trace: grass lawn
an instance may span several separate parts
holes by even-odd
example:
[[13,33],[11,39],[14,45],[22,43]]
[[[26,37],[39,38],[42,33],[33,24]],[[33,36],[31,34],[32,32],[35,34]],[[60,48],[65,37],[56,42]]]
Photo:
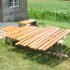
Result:
[[[60,70],[58,69],[63,70],[70,70],[70,57],[69,58],[60,60],[61,59],[54,57],[56,56],[50,56],[49,54],[49,56],[41,52],[32,50],[28,48],[23,48],[18,46],[14,47],[16,46],[11,46],[7,44],[5,44],[5,40],[3,39],[4,40],[0,40],[0,70]],[[38,20],[38,24],[40,27],[45,26],[51,25],[52,26],[58,26],[64,28],[70,28],[70,24],[66,23],[61,23],[61,24],[60,26],[60,22],[54,22],[50,21],[46,20],[48,21],[44,20]],[[69,33],[68,36],[65,41],[64,44],[65,45],[67,46],[65,47],[64,48],[64,52],[70,56],[70,35]],[[44,24],[47,23],[46,25]]]
[[44,19],[56,21],[60,21],[69,22],[70,24],[70,1],[63,1],[59,0],[61,1],[55,0],[28,0],[28,9],[29,17],[34,18],[40,19]]
[[[32,50],[28,48],[25,48],[17,46],[11,46],[7,44],[5,44],[5,40],[3,39],[4,40],[0,40],[0,70],[70,70],[70,32],[64,42],[64,45],[67,47],[64,47],[64,53],[68,54],[69,56],[69,58],[65,59],[61,59],[61,60],[58,58],[54,56],[46,55],[46,54],[39,51]],[[66,19],[70,19],[68,14],[68,16],[67,16],[66,15],[68,12],[67,10],[65,15],[64,11],[63,14],[64,12],[64,17],[66,16],[66,17],[67,18],[60,17],[62,19],[60,23],[60,18],[59,21],[58,22],[56,18],[55,21],[53,20],[54,19],[49,17],[50,15],[49,13],[47,17],[44,16],[44,18],[40,16],[40,18],[39,18],[33,14],[33,16],[32,13],[33,12],[37,9],[34,10],[33,8],[35,8],[42,7],[43,5],[43,3],[45,3],[46,0],[43,2],[42,2],[43,0],[41,0],[41,3],[42,6],[41,7],[39,3],[39,7],[38,4],[39,1],[40,3],[40,0],[35,0],[38,1],[38,2],[36,2],[33,0],[29,0],[29,7],[28,5],[29,9],[29,15],[32,15],[32,16],[29,17],[33,18],[38,19],[37,22],[39,23],[37,23],[39,27],[45,27],[49,25],[63,28],[70,28],[70,24],[69,20]],[[60,3],[58,0],[54,0],[58,5],[60,4],[58,7],[57,11],[58,10],[60,10],[61,13],[61,9],[59,9],[60,7],[61,6],[61,8],[64,8],[64,10],[67,9],[70,11],[70,5],[67,1],[66,3],[66,5],[63,1],[62,4],[61,4]],[[54,9],[54,3],[51,3],[51,5],[48,1],[47,4],[49,4],[50,9],[52,4],[53,6],[52,8]],[[41,13],[38,12],[37,15],[39,16]],[[40,10],[38,9],[36,10],[41,11],[41,8]],[[56,9],[57,7],[58,6],[55,6]],[[54,17],[56,16],[54,15],[53,15]],[[32,8],[33,10],[31,10]],[[59,18],[59,16],[57,17]],[[65,8],[64,7],[65,5]],[[47,18],[48,17],[48,20]],[[44,19],[45,18],[47,19]]]

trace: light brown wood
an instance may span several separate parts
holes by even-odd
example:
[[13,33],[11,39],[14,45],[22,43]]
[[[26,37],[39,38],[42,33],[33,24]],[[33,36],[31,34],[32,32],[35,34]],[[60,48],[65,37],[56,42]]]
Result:
[[3,36],[9,36],[19,32],[22,30],[23,30],[28,27],[24,26],[24,27],[17,30],[11,31],[12,32],[8,32]]
[[[26,46],[36,40],[45,34],[45,32],[47,32],[53,29],[53,27],[51,28],[50,26],[49,28],[45,28],[45,30],[39,34],[38,34],[37,35],[27,40],[27,41],[25,41],[25,42],[21,43],[22,45]],[[46,31],[47,30],[47,31]]]
[[23,40],[24,41],[30,38],[35,36],[35,35],[40,33],[42,30],[43,29],[37,29],[32,32],[29,33],[31,34],[25,35],[25,37],[19,39],[18,37],[17,40]]
[[18,30],[19,28],[20,27],[12,26],[8,26],[0,29],[7,32],[10,32],[15,30]]
[[30,20],[24,20],[17,23],[19,24],[23,24],[24,25],[31,24],[37,21],[32,19],[33,20],[28,19]]
[[16,45],[18,45],[23,42],[33,37],[43,31],[43,28],[42,28],[40,29],[39,29],[35,31],[34,32],[34,33],[30,35],[16,43]]
[[[63,37],[68,33],[70,32],[69,30],[66,30],[64,31],[58,35],[53,38],[49,41],[43,45],[41,46],[45,47],[41,50],[45,51],[52,46],[54,45],[52,44],[54,44]],[[47,43],[48,43],[48,44],[47,45]]]
[[25,34],[29,34],[28,33],[37,29],[39,28],[36,27],[30,27],[32,28],[28,28],[21,31],[10,36],[9,37],[14,39],[17,38],[17,37],[22,39],[22,38]]
[[[17,45],[25,41],[23,40],[22,40],[17,43],[15,44]],[[37,33],[40,34],[42,33],[40,32],[42,32],[46,29],[41,29],[43,30],[39,32],[41,33]],[[30,38],[28,39],[27,40],[29,44],[29,41],[28,40],[33,38]],[[47,29],[50,28],[48,25]],[[31,33],[31,35],[32,35],[32,34]],[[36,35],[37,35],[37,34],[36,33]]]
[[49,41],[51,39],[58,35],[64,31],[64,29],[60,29],[60,30],[55,33],[54,33],[46,39],[45,38],[44,42],[42,42],[39,46],[38,44],[38,49],[41,50],[42,50],[43,46],[41,45],[43,45]]
[[11,36],[12,36],[12,35],[24,30],[25,30],[32,27],[33,28],[38,28],[34,26],[24,26],[19,29],[12,32],[9,32],[4,35],[8,37]]
[[[19,40],[24,39],[20,37],[23,37],[23,35],[27,34],[31,31],[33,31],[33,29],[27,29],[29,30],[20,32],[12,37],[17,40]],[[37,27],[35,30],[34,28],[34,31],[38,29]]]
[[36,49],[38,48],[41,43],[42,45],[42,42],[45,43],[45,41],[48,37],[53,36],[51,35],[55,33],[60,29],[58,28],[54,28],[56,29],[52,29],[50,33],[50,31],[43,36],[33,42],[34,43],[29,44],[30,47]]
[[27,32],[27,33],[22,36],[17,38],[19,40],[21,40],[31,35],[32,34],[34,34],[32,33],[36,31],[40,29],[39,28],[35,28],[34,30],[28,31]]
[[25,47],[27,46],[33,49],[46,51],[48,49],[51,47],[62,38],[70,32],[70,30],[68,29],[63,29],[55,27],[47,26],[49,27],[43,28],[39,28],[35,26],[28,26],[18,27],[11,26],[7,27],[1,29],[8,32],[4,34],[4,36],[12,39],[12,38],[16,40],[17,40],[19,41],[15,44],[17,45],[21,45]]

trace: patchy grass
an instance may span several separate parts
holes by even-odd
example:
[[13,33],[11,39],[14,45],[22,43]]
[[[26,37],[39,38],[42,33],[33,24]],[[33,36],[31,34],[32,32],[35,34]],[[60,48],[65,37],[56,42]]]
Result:
[[[61,60],[58,58],[54,56],[48,55],[39,51],[36,51],[28,48],[24,48],[19,46],[11,46],[7,44],[5,44],[5,40],[3,39],[4,40],[0,40],[0,70],[47,70],[45,69],[50,70],[60,70],[58,69],[63,70],[70,70],[70,34],[68,34],[68,36],[65,40],[64,45],[65,45],[64,49],[64,53],[68,54],[69,56],[69,58],[65,59],[61,59]],[[70,25],[66,23],[54,22],[50,21],[46,20],[48,21],[44,20],[38,20],[38,22],[37,20],[38,24],[40,27],[45,26],[51,25],[52,26],[58,26],[64,28],[70,28]]]
[[51,0],[47,1],[49,0],[42,0],[44,1],[40,0],[42,1],[38,0],[29,0],[28,5],[28,10],[29,16],[30,18],[43,19],[49,20],[58,21],[70,22],[70,1],[60,1],[54,0],[55,1]]

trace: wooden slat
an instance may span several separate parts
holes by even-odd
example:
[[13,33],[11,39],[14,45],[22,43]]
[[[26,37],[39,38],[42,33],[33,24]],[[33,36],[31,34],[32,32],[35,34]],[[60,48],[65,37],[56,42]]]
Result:
[[20,44],[24,44],[22,45],[26,46],[31,43],[33,42],[44,35],[46,33],[47,33],[53,29],[55,28],[53,27],[49,28],[51,29],[47,29],[43,32],[39,34],[31,39],[31,38],[28,40]]
[[[16,35],[18,35],[18,33],[22,33],[20,32],[24,31],[26,32],[25,35],[29,30],[38,28],[39,27],[35,27],[29,26],[31,27],[27,26],[25,26],[29,28],[25,28],[25,29],[15,33],[11,35],[12,37]],[[23,28],[22,27],[22,29],[23,29]],[[9,37],[9,36],[8,35],[8,37]]]
[[63,37],[70,32],[70,30],[66,29],[68,30],[66,30],[54,37],[49,41],[43,45],[41,46],[43,46],[42,50],[45,51],[58,41]]
[[[29,46],[29,47],[34,49],[41,50],[45,51],[51,47],[53,46],[51,45],[53,45],[68,33],[70,32],[70,31],[68,28],[67,30],[54,27],[48,26],[50,27],[44,28],[40,28],[33,26],[25,26],[18,28],[20,27],[17,28],[12,26],[10,29],[10,27],[6,27],[5,30],[9,29],[8,30],[8,31],[4,36],[15,39],[16,41],[16,39],[20,41],[15,44],[17,45],[21,45],[27,47],[25,46]],[[12,32],[11,31],[11,30],[16,30]]]
[[19,29],[21,27],[12,26],[8,26],[0,29],[7,32],[9,32]]
[[[28,36],[27,36],[23,39],[16,43],[15,45],[18,45],[23,42],[33,37],[43,31],[43,28],[41,28],[35,31],[34,32],[34,33]],[[17,40],[18,40],[18,39],[17,38]]]
[[26,29],[24,28],[28,28],[25,26],[24,27],[19,29],[12,32],[9,32],[4,35],[4,36],[8,36],[16,33],[20,31]]
[[[20,32],[20,31],[26,30],[28,28],[32,27],[32,26],[23,26],[21,29],[18,29],[19,30],[13,31],[13,32],[6,33],[4,36],[7,36],[7,37],[12,36],[13,34]],[[35,28],[38,28],[38,27],[35,27]],[[34,26],[33,26],[34,27]]]
[[[19,32],[19,33],[13,36],[14,39],[18,40],[24,39],[19,37],[23,37],[23,35],[28,34],[30,32],[34,31],[38,29],[39,28],[34,29],[33,31],[32,27],[31,29],[29,29],[26,31]],[[19,38],[20,38],[21,39],[19,39]]]
[[[17,45],[25,41],[23,40],[22,40],[17,43],[15,44]],[[28,40],[33,38],[30,38],[26,41],[25,42],[29,41],[28,42],[28,43],[32,41],[30,41]],[[44,28],[41,32],[44,32],[45,29]],[[45,28],[47,29],[51,28],[49,27]],[[41,33],[38,33],[39,36]]]
[[26,33],[22,36],[18,37],[17,40],[21,40],[32,34],[36,31],[40,29],[41,28],[36,28],[36,29],[28,32],[27,30],[28,33]]
[[46,39],[51,36],[52,36],[52,34],[56,32],[61,28],[54,28],[56,29],[52,29],[50,33],[50,30],[47,34],[46,32],[45,35],[39,38],[32,43],[28,45],[31,49],[32,48],[37,49],[42,42],[45,42],[45,38]]
[[36,22],[36,20],[30,19],[28,20],[24,20],[19,22],[19,24],[24,24],[24,25],[28,24],[32,24],[32,23]]
[[[25,36],[24,35],[29,33],[30,32],[31,32],[35,30],[40,28],[32,27],[30,28],[25,29],[27,30],[23,30],[10,36],[7,37],[15,39],[18,38]],[[21,39],[22,39],[23,38],[21,38]]]
[[40,44],[39,44],[37,49],[42,50],[43,46],[41,45],[44,45],[47,41],[48,43],[49,39],[51,39],[59,34],[65,30],[63,29],[60,30],[55,33],[54,33],[46,39],[43,41],[45,42],[43,42]]
[[24,36],[21,38],[17,38],[17,40],[23,40],[24,41],[36,35],[37,34],[39,34],[43,29],[44,28],[40,28],[38,29],[37,29]]

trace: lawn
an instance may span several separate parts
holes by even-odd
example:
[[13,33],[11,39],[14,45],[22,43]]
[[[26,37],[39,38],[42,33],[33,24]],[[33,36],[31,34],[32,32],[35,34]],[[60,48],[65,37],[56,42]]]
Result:
[[[11,46],[7,44],[5,44],[5,39],[1,40],[0,41],[0,70],[70,70],[70,32],[64,42],[64,45],[67,47],[64,47],[64,53],[68,54],[69,56],[69,58],[64,58],[60,60],[60,59],[54,56],[48,55],[44,53],[38,51],[32,50],[28,48],[25,48],[17,46]],[[37,19],[37,25],[40,27],[44,27],[49,26],[47,25],[54,26],[63,28],[67,29],[65,28],[70,28],[70,20],[66,20],[69,19],[70,19],[69,16],[70,18],[69,14],[70,15],[70,2],[66,1],[68,2],[63,1],[65,2],[56,0],[52,1],[54,2],[49,1],[51,2],[44,0],[28,0],[28,10],[29,16],[30,18],[34,18]],[[44,9],[49,12],[52,9],[52,11],[50,12],[52,16],[50,18],[50,14],[48,14],[48,16],[44,15],[43,16],[44,10]],[[55,8],[57,12],[58,10],[61,11],[58,13],[60,16],[60,19],[59,16],[57,16],[53,15],[54,8]],[[64,17],[61,17],[61,15],[62,14],[64,14]],[[68,12],[64,9],[67,9],[69,12]],[[43,10],[43,11],[41,10],[42,8]],[[62,13],[60,14],[60,12],[61,12]],[[47,14],[47,12],[45,13]],[[49,9],[50,7],[50,10]],[[43,12],[40,12],[41,11]],[[69,15],[66,15],[67,14]],[[55,18],[52,18],[53,17]],[[64,18],[65,17],[67,18]]]
[[50,0],[52,1],[44,0],[39,1],[41,0],[27,0],[29,1],[28,5],[29,5],[28,9],[29,13],[28,11],[29,15],[29,17],[34,18],[41,19],[45,19],[49,20],[58,21],[70,22],[70,1],[60,1],[54,0],[56,1]]

